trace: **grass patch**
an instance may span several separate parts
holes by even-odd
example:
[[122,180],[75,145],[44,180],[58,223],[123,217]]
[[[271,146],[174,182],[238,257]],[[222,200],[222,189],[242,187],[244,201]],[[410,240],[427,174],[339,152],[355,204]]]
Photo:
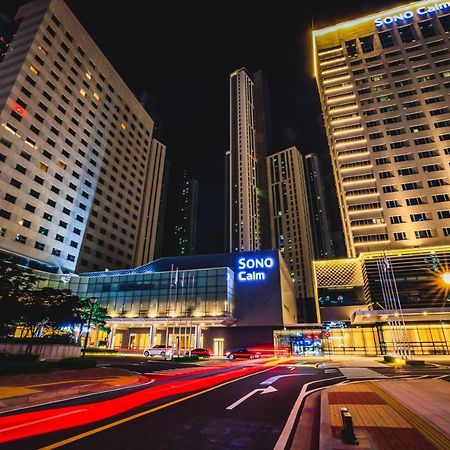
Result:
[[85,354],[88,355],[119,355],[119,351],[114,349],[93,348],[92,348],[87,348]]

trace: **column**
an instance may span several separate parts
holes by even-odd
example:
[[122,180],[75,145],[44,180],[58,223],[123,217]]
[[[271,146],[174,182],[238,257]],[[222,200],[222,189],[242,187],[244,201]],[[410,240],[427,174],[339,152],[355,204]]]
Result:
[[154,344],[155,335],[156,331],[156,326],[154,325],[150,325],[149,332],[149,347],[152,348]]
[[111,326],[111,330],[108,339],[108,343],[107,348],[109,349],[113,349],[115,336],[116,332],[116,328],[113,324],[113,326]]

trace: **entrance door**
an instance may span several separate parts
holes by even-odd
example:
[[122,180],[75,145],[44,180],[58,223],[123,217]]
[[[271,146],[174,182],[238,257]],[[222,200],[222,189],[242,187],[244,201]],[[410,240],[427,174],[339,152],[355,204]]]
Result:
[[213,342],[214,348],[213,347],[213,352],[215,356],[223,356],[224,354],[224,339],[220,338],[215,338]]

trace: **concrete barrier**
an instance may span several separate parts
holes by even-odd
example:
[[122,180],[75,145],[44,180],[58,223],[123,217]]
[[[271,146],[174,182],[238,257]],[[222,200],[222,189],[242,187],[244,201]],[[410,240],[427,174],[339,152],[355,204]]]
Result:
[[[40,359],[51,360],[57,360],[65,358],[80,357],[81,351],[81,347],[72,345],[50,344],[45,344],[37,343],[32,345],[32,353],[40,356]],[[16,354],[25,354],[27,347],[27,343],[0,343],[0,352]]]

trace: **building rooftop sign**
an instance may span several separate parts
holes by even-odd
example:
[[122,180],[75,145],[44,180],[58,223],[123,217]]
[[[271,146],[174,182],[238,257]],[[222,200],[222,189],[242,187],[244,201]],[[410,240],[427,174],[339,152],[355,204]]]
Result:
[[411,21],[416,14],[420,18],[425,18],[431,15],[444,12],[450,11],[450,3],[447,2],[440,3],[434,4],[430,6],[426,6],[420,7],[414,10],[408,10],[397,14],[389,15],[391,16],[380,17],[375,20],[375,24],[377,28],[381,28],[384,26],[401,25],[406,22]]

